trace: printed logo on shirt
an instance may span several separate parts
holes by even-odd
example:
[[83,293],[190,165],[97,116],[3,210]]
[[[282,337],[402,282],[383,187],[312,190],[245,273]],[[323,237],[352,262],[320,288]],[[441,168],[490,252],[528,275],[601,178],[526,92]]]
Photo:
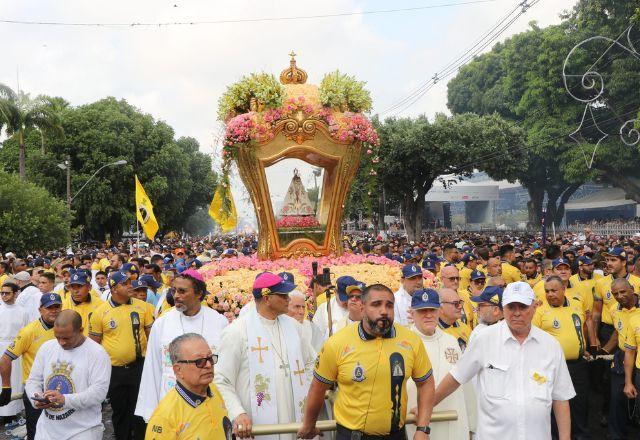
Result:
[[612,295],[610,291],[608,291],[605,296],[606,296],[607,299],[611,299]]
[[108,324],[110,329],[114,329],[118,326],[117,325],[114,319],[113,318],[111,319],[110,320]]
[[617,323],[617,327],[618,331],[622,331],[623,327],[622,321],[620,320],[618,320]]
[[554,329],[560,329],[560,324],[558,320],[556,319],[554,319],[553,324],[552,324]]
[[359,362],[358,362],[354,368],[352,380],[356,382],[361,382],[365,380],[366,379],[365,372],[364,368],[361,366]]
[[[70,376],[74,368],[72,363],[61,361],[52,364],[52,375],[48,376],[45,382],[45,390],[55,390],[63,394],[71,394],[75,393],[75,386]],[[48,419],[57,421],[66,419],[75,412],[75,409],[69,409],[63,413],[59,413],[65,409],[55,406],[50,408],[45,409],[44,413]]]

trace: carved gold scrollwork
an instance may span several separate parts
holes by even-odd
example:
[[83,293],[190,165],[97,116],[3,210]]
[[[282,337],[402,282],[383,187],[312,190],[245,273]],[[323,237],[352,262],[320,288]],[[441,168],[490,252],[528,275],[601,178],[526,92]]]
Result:
[[302,121],[296,119],[290,118],[281,121],[277,124],[274,130],[277,134],[281,129],[284,133],[287,139],[294,141],[298,144],[302,144],[303,142],[314,138],[318,128],[318,124],[324,124],[323,122],[317,119],[313,118],[306,119]]

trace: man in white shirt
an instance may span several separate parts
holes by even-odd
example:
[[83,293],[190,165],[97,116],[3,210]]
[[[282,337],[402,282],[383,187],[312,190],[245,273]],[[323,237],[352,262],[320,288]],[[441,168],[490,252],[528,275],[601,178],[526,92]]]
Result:
[[95,276],[91,283],[94,289],[98,294],[103,301],[107,301],[110,296],[110,290],[108,284],[108,278],[105,272],[100,270],[96,272]]
[[502,301],[505,320],[484,329],[467,349],[452,371],[445,377],[437,388],[435,401],[436,405],[460,386],[477,376],[478,423],[477,440],[501,439],[518,440],[551,440],[551,413],[552,407],[558,427],[559,440],[569,440],[571,431],[569,401],[575,394],[561,347],[555,338],[531,324],[535,310],[535,294],[527,282],[515,282],[508,285],[504,292]]
[[423,288],[423,276],[422,269],[417,264],[407,264],[402,269],[401,287],[394,294],[395,301],[394,304],[394,321],[399,324],[405,326],[410,326],[412,323],[410,308],[412,296],[415,292]]
[[102,346],[84,336],[81,316],[74,310],[63,310],[54,321],[54,332],[56,339],[45,342],[39,349],[25,386],[25,392],[36,409],[44,409],[38,421],[35,440],[102,440],[103,431],[101,405],[107,394],[111,370],[111,363],[108,355]]
[[[315,351],[319,352],[324,342],[329,336],[329,328],[328,309],[331,308],[332,333],[335,334],[335,328],[338,322],[342,320],[348,314],[347,305],[347,297],[346,293],[336,292],[336,295],[331,298],[330,301],[324,303],[318,306],[316,313],[313,318],[313,323],[318,334],[313,337]],[[337,285],[343,281],[341,276],[336,282]]]
[[194,333],[204,336],[213,354],[217,354],[219,350],[222,331],[228,324],[228,320],[222,315],[208,307],[202,307],[202,300],[206,293],[206,284],[199,272],[188,268],[174,280],[174,295],[175,307],[169,310],[154,322],[149,337],[135,413],[147,422],[160,401],[176,384],[176,379],[169,356],[168,347],[175,337],[187,333]]
[[37,320],[40,316],[39,307],[40,309],[40,301],[42,294],[38,288],[30,282],[30,276],[28,272],[22,271],[14,275],[13,279],[20,288],[21,290],[16,300],[16,304],[22,307],[27,313],[29,317],[29,321]]
[[[295,285],[272,273],[266,272],[259,275],[254,282],[253,289],[256,307],[243,316],[239,317],[223,330],[219,357],[214,380],[226,404],[229,416],[233,423],[234,434],[240,438],[250,438],[253,424],[301,422],[303,405],[306,398],[314,361],[314,353],[310,346],[304,343],[301,325],[287,314],[289,301],[288,293],[295,289]],[[279,435],[280,439],[294,439],[296,435]],[[278,435],[268,438],[277,439]]]

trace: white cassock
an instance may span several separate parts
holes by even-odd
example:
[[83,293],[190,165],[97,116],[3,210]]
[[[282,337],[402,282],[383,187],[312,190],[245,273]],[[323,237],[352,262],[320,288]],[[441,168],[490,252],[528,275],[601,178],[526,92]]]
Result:
[[[287,320],[297,329],[305,376],[305,380],[310,383],[314,365],[314,354],[309,344],[305,344],[301,324],[294,319],[286,315],[279,316],[277,320],[268,320],[253,311],[236,319],[223,331],[221,343],[219,361],[215,368],[215,374],[214,381],[220,392],[226,405],[229,417],[232,421],[241,414],[246,413],[251,417],[253,423],[258,424],[252,414],[253,398],[256,392],[251,389],[248,328],[254,313],[257,314],[257,318],[268,333],[271,342],[269,347],[274,354],[271,368],[273,373],[277,406],[277,419],[269,423],[291,423],[296,421],[296,408],[294,408],[294,393],[291,381],[302,379],[288,373],[288,369],[280,367],[289,363],[288,353],[290,347],[286,347],[286,340],[290,336],[284,335],[279,320]],[[279,440],[295,440],[296,434],[279,435]]]
[[335,296],[332,296],[330,302],[326,302],[318,306],[318,308],[313,318],[314,332],[312,342],[313,348],[318,353],[329,336],[328,317],[328,306],[330,303],[332,318],[333,333],[335,334],[337,323],[345,318],[348,314],[348,310],[339,304]]
[[176,337],[186,333],[197,333],[204,337],[214,354],[219,354],[222,330],[228,325],[228,320],[222,315],[207,307],[201,307],[199,312],[191,317],[185,315],[174,308],[168,311],[155,321],[150,332],[135,413],[148,421],[159,402],[174,385],[176,380],[171,363],[168,350],[169,345]]
[[394,293],[394,322],[409,328],[413,323],[409,318],[408,314],[410,309],[411,305],[412,296],[407,293],[403,286],[400,286],[399,290]]
[[[440,328],[436,327],[434,335],[430,336],[425,335],[415,328],[410,328],[421,338],[433,367],[433,374],[436,388],[462,355],[458,342],[454,337],[444,332]],[[459,418],[455,421],[432,423],[430,438],[434,440],[463,440],[469,438],[469,427],[467,406],[465,402],[466,389],[458,388],[432,410],[439,411],[456,410]],[[408,401],[407,408],[411,409],[417,406],[417,387],[411,379],[407,384],[407,391]],[[407,425],[407,438],[412,438],[415,433],[415,425]]]
[[30,285],[20,292],[20,293],[16,299],[15,304],[22,307],[26,311],[29,318],[29,322],[40,318],[40,314],[39,309],[40,305],[40,301],[42,294],[40,290],[36,286]]
[[[9,305],[3,302],[0,306],[0,356],[12,342],[19,331],[30,322],[26,311],[21,307],[15,304]],[[23,388],[22,379],[22,372],[21,357],[11,362],[11,371],[10,382],[12,390],[12,394],[17,394],[22,393]],[[19,413],[24,407],[22,399],[11,401],[8,405],[0,408],[0,416],[13,416]]]

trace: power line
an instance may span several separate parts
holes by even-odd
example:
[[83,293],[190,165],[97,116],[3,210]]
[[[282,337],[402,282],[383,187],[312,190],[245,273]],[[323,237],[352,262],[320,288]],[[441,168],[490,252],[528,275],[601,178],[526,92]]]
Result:
[[350,16],[382,14],[390,13],[407,12],[461,6],[476,4],[495,2],[497,0],[468,0],[468,1],[404,8],[377,10],[345,12],[329,14],[322,14],[295,16],[269,17],[257,18],[192,21],[156,22],[109,22],[105,23],[89,22],[36,21],[12,19],[0,19],[0,23],[22,25],[62,26],[75,27],[153,27],[207,25],[247,23],[284,21],[346,17]]

